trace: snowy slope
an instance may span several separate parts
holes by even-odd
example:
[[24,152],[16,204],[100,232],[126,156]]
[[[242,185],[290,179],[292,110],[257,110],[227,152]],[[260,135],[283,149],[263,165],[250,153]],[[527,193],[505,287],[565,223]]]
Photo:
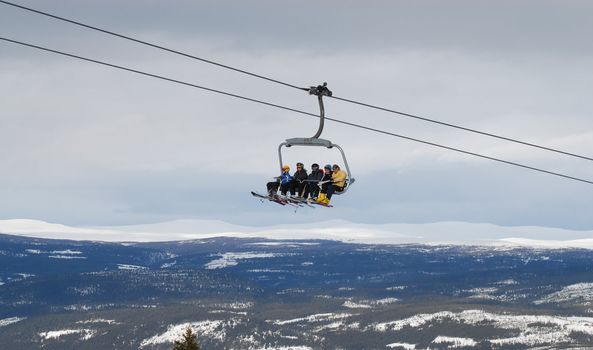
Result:
[[273,239],[324,239],[358,243],[385,244],[407,244],[411,243],[434,244],[453,244],[536,247],[541,248],[582,248],[593,249],[593,231],[581,231],[531,226],[513,227],[460,222],[444,222],[424,224],[360,224],[337,220],[306,224],[282,225],[263,227],[233,225],[222,221],[194,220],[180,220],[154,224],[106,227],[74,227],[34,220],[18,219],[14,220],[0,220],[0,233],[42,238],[126,242],[148,242],[199,239],[222,236],[243,238],[250,237],[259,237]]

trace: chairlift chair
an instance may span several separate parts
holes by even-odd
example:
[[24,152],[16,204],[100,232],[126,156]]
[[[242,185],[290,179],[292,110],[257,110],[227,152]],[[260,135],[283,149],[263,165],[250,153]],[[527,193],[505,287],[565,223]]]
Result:
[[281,169],[283,165],[282,148],[284,147],[289,148],[294,146],[323,147],[330,149],[336,148],[340,151],[343,161],[345,170],[347,175],[346,184],[343,191],[333,193],[336,195],[340,195],[346,193],[348,189],[355,181],[351,174],[351,172],[346,157],[345,153],[339,145],[335,144],[328,140],[319,138],[320,137],[324,127],[325,111],[324,112],[323,96],[332,96],[332,92],[327,87],[327,83],[324,83],[316,87],[312,87],[308,89],[310,95],[317,95],[320,109],[320,118],[318,130],[314,136],[310,138],[293,138],[287,139],[279,145],[278,150],[280,167]]

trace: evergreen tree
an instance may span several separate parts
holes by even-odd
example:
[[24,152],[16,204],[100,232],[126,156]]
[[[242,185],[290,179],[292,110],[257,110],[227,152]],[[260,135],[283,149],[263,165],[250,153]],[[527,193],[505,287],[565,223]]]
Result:
[[174,343],[173,350],[201,350],[197,342],[197,336],[189,325],[183,335],[181,340],[176,340]]

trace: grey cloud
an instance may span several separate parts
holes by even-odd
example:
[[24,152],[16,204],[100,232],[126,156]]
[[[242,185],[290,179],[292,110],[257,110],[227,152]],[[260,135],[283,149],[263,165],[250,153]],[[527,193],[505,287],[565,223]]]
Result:
[[[0,212],[3,218],[28,217],[74,224],[121,224],[191,217],[224,219],[237,223],[262,224],[344,218],[360,222],[423,222],[453,220],[591,228],[589,187],[564,181],[330,123],[324,135],[346,148],[358,184],[331,209],[292,212],[253,200],[248,191],[259,188],[277,171],[276,148],[281,139],[311,135],[317,120],[159,81],[0,43],[0,160],[2,164]],[[303,85],[328,81],[335,94],[587,154],[593,145],[591,122],[593,81],[590,36],[590,2],[425,2],[182,2],[136,1],[118,2],[30,1],[25,4],[126,32],[191,52]],[[313,97],[174,56],[0,7],[0,29],[8,34],[106,60],[310,111],[318,109]],[[589,164],[329,100],[327,104],[328,115],[343,119],[585,177],[593,170]],[[286,161],[331,162],[325,155],[297,153]]]
[[[152,36],[157,33],[172,37],[213,37],[225,41],[237,50],[302,49],[319,54],[336,51],[355,52],[362,50],[416,49],[426,47],[447,50],[464,50],[506,55],[511,51],[531,51],[549,54],[591,54],[593,48],[589,39],[593,33],[589,15],[593,10],[593,4],[587,1],[454,1],[323,1],[177,1],[173,3],[162,1],[119,1],[85,2],[83,7],[79,1],[51,1],[53,2],[28,1],[24,4],[123,31]],[[38,27],[48,28],[50,32],[72,35],[85,35],[82,30],[70,28],[65,24],[59,24],[3,6],[0,14],[7,27],[19,26],[25,32],[38,34]]]

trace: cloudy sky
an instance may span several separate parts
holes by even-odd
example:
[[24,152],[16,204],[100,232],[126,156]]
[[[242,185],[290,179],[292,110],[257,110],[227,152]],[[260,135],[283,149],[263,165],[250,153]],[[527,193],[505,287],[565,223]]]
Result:
[[[277,145],[286,138],[312,135],[318,126],[312,118],[6,43],[0,45],[0,219],[30,218],[75,225],[118,225],[156,222],[185,218],[221,220],[242,225],[262,225],[340,219],[361,223],[424,223],[440,221],[486,222],[501,225],[533,225],[593,230],[593,185],[579,183],[328,122],[323,136],[344,147],[357,182],[346,195],[334,199],[335,208],[293,211],[270,203],[259,203],[248,194],[252,190],[264,191],[266,182],[277,173]],[[351,98],[593,157],[593,22],[591,1],[190,1],[17,1],[22,4],[303,86],[327,82],[337,96]],[[316,113],[316,100],[306,93],[135,44],[0,4],[0,35]],[[593,162],[570,158],[331,100],[325,108],[332,117],[593,180]],[[286,160],[293,166],[296,161],[326,163],[338,160],[332,151],[290,150]]]

